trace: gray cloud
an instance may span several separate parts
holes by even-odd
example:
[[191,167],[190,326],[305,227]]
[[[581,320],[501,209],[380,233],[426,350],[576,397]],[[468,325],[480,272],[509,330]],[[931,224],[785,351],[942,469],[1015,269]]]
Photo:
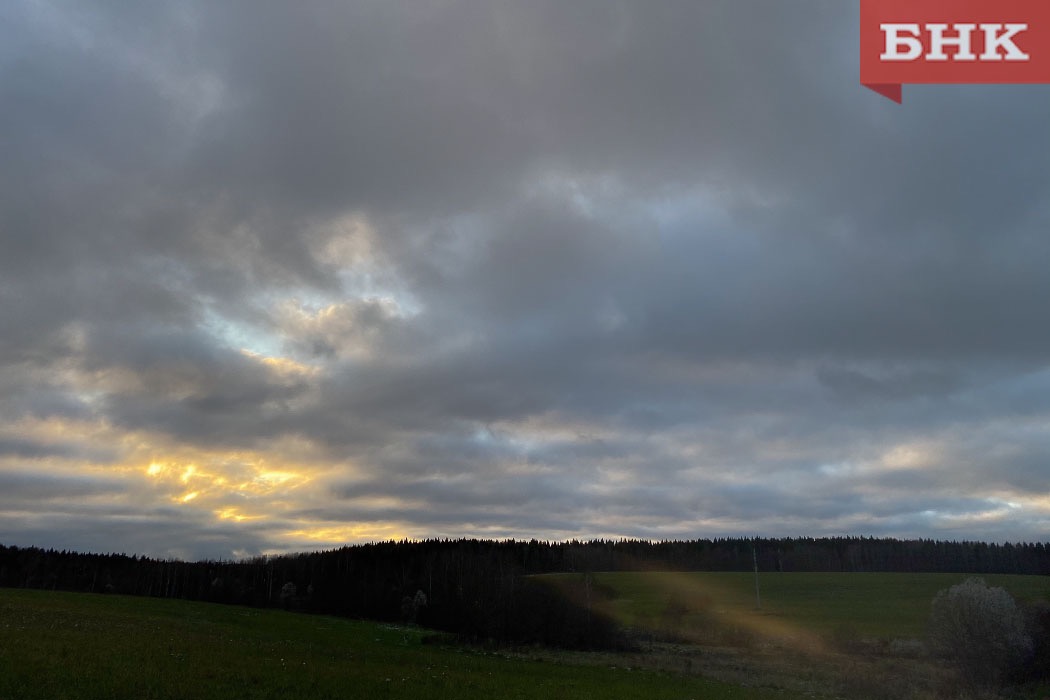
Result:
[[[1046,365],[1050,343],[1045,307],[1050,143],[1043,137],[1050,99],[1033,86],[915,86],[898,107],[856,84],[856,8],[815,0],[798,7],[769,2],[451,2],[192,3],[126,10],[16,2],[0,11],[0,240],[0,483],[16,484],[0,503],[0,530],[20,543],[218,556],[404,535],[685,537],[769,532],[1034,539],[1046,527]],[[97,500],[80,509],[77,492]]]

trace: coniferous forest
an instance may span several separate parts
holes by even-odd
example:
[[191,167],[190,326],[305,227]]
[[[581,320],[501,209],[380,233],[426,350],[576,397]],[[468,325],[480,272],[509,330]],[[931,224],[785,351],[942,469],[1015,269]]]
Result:
[[625,644],[612,622],[590,615],[589,606],[580,603],[592,593],[587,576],[572,577],[556,591],[533,574],[616,571],[748,571],[756,564],[764,572],[885,572],[1050,574],[1050,545],[1043,543],[1002,544],[842,537],[838,538],[728,539],[657,542],[630,540],[551,543],[539,541],[435,540],[372,543],[326,551],[255,558],[242,561],[177,561],[116,554],[93,554],[0,545],[0,586],[138,595],[289,609],[375,620],[413,622],[475,640],[533,642],[570,647],[615,647]]

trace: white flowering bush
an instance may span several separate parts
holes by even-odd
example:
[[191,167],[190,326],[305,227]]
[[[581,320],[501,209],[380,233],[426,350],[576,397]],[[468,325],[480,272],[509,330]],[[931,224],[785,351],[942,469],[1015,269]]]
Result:
[[931,651],[955,665],[964,679],[974,685],[991,686],[1000,684],[1005,677],[1021,665],[1032,652],[1033,644],[1027,633],[1023,613],[1008,592],[1001,588],[988,586],[982,578],[971,578],[964,582],[939,592],[933,600],[928,635]]

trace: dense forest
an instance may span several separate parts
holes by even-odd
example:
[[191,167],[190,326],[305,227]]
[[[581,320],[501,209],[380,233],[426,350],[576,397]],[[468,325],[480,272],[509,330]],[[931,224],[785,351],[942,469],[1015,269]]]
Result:
[[[374,543],[318,552],[256,558],[251,560],[182,562],[116,554],[91,554],[0,545],[0,586],[53,589],[178,598],[257,606],[279,606],[304,611],[390,621],[411,621],[473,639],[538,642],[572,647],[619,646],[626,644],[612,623],[591,614],[589,602],[595,594],[586,573],[600,571],[674,570],[679,571],[747,571],[757,564],[761,571],[917,572],[1050,574],[1050,543],[1002,544],[861,538],[762,538],[653,542],[630,540],[551,543],[538,541],[433,540]],[[530,574],[579,573],[556,592]]]

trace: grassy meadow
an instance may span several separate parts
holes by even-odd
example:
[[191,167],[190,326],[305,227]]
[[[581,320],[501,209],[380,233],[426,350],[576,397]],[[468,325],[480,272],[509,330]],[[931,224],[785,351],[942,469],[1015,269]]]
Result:
[[[666,572],[621,572],[588,574],[560,574],[543,577],[553,584],[578,593],[583,580],[591,606],[624,625],[649,653],[644,662],[656,668],[688,668],[690,672],[729,682],[776,688],[815,697],[891,700],[969,697],[945,665],[927,656],[922,643],[935,594],[971,577],[958,574],[836,573],[759,573],[761,608],[756,606],[754,573]],[[1021,601],[1050,600],[1050,577],[986,575],[989,585],[1003,587]],[[1050,696],[1050,685],[1015,687],[1005,697],[1043,699]]]
[[[0,700],[79,700],[413,698],[532,698],[747,699],[944,697],[945,671],[903,641],[922,637],[934,594],[968,577],[936,574],[760,574],[762,608],[757,610],[752,573],[645,573],[554,574],[540,578],[579,593],[582,579],[591,608],[612,615],[642,645],[635,653],[573,652],[536,648],[491,651],[428,639],[426,630],[279,611],[161,599],[7,589],[0,589]],[[986,580],[1024,600],[1050,599],[1050,577],[986,576]],[[1040,687],[1011,697],[1042,697],[1049,689]]]
[[525,655],[498,654],[449,645],[423,644],[425,631],[334,618],[183,601],[6,589],[0,589],[0,700],[88,700],[235,699],[440,698],[576,699],[581,698],[754,699],[803,697],[794,693],[735,685],[684,674],[626,667],[622,660],[611,657],[574,664],[554,655],[538,660]]
[[[637,630],[672,628],[686,638],[713,628],[734,628],[761,636],[816,637],[847,633],[860,637],[890,640],[923,637],[934,594],[971,577],[963,574],[851,573],[759,573],[761,609],[756,606],[754,573],[668,572],[621,572],[591,574],[594,604],[622,624]],[[1020,600],[1050,600],[1050,577],[998,575],[983,576],[989,585],[1003,587]],[[550,575],[552,581],[579,579],[581,574]]]

